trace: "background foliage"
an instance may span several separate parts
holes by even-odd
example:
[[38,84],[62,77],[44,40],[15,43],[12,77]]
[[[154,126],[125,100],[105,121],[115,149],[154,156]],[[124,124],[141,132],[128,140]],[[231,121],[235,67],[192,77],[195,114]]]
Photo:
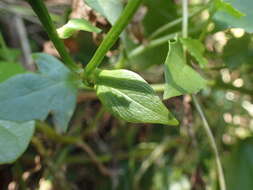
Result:
[[[31,53],[40,52],[59,57],[42,26],[30,7],[25,1],[1,0],[0,5],[0,138],[0,179],[0,189],[53,189],[62,190],[77,189],[102,190],[134,189],[157,190],[212,190],[219,189],[214,155],[211,148],[201,120],[188,93],[194,93],[203,87],[198,96],[214,134],[221,157],[228,190],[251,190],[253,174],[252,136],[253,132],[252,73],[253,40],[252,35],[253,22],[251,21],[253,4],[251,0],[208,1],[202,0],[191,0],[189,4],[190,19],[189,24],[189,34],[191,38],[174,40],[176,36],[181,37],[182,7],[180,0],[144,0],[131,22],[108,54],[102,65],[102,69],[129,69],[139,74],[142,78],[128,71],[120,78],[141,80],[116,93],[125,93],[138,102],[145,98],[143,94],[133,95],[129,93],[140,86],[155,102],[158,94],[162,100],[165,89],[164,103],[172,113],[168,113],[161,103],[156,107],[146,100],[144,106],[151,109],[165,109],[165,116],[151,118],[163,124],[138,124],[126,122],[111,115],[98,99],[106,105],[111,103],[106,100],[115,98],[113,94],[107,93],[109,87],[104,84],[113,79],[107,77],[107,73],[114,72],[113,76],[117,77],[117,72],[106,70],[98,73],[97,86],[98,96],[91,90],[85,87],[78,90],[80,83],[60,61],[54,57],[39,53],[34,55],[36,66]],[[86,66],[105,34],[116,21],[122,11],[126,1],[85,0],[86,5],[82,0],[47,0],[46,4],[50,11],[51,16],[58,29],[68,22],[70,18],[84,18],[93,24],[81,28],[92,32],[76,32],[75,25],[63,42],[78,65]],[[179,126],[164,126],[168,123],[166,116],[172,114],[181,122]],[[128,117],[129,113],[116,109],[110,111],[122,118]],[[188,66],[182,58],[183,48],[188,49]],[[34,119],[46,120],[19,124],[20,122]],[[110,86],[111,89],[121,86],[121,80]],[[174,77],[167,75],[165,88],[164,68]],[[143,78],[152,85],[157,95],[146,84]],[[138,121],[147,122],[146,117],[140,117]],[[28,87],[37,93],[29,95]],[[175,83],[171,83],[171,78],[179,77]],[[53,65],[47,69],[48,61]],[[169,65],[174,61],[178,65]],[[172,97],[175,95],[187,94],[182,96]],[[65,134],[57,133],[65,131],[69,127]],[[128,103],[122,101],[120,105]],[[170,48],[167,47],[170,39]]]

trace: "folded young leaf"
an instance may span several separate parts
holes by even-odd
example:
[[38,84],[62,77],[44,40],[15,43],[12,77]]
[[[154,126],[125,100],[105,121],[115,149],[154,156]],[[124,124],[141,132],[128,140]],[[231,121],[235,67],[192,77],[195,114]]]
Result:
[[8,121],[4,121],[0,120],[0,164],[12,163],[13,162],[19,157],[21,156],[26,149],[33,135],[35,126],[35,122],[31,121],[23,123],[17,123]]
[[112,24],[114,24],[116,22],[120,15],[123,9],[123,7],[122,0],[85,0],[85,4],[86,3],[92,8],[106,18]]
[[169,50],[168,55],[165,62],[165,78],[166,82],[165,84],[164,99],[167,99],[175,96],[179,96],[184,94],[188,94],[197,93],[197,92],[205,87],[206,83],[205,79],[202,78],[195,70],[185,63],[184,55],[182,46],[178,40],[174,41],[176,42],[169,42]]
[[13,63],[5,62],[0,62],[0,83],[6,80],[12,76],[17,74],[24,73],[25,71],[25,70],[21,65]]
[[223,29],[230,28],[241,28],[245,30],[245,31],[249,33],[253,33],[253,22],[252,24],[253,13],[252,8],[253,10],[253,1],[251,0],[225,0],[225,2],[229,4],[236,9],[236,10],[241,11],[244,16],[239,17],[234,15],[235,14],[231,14],[231,12],[225,11],[222,9],[221,8],[215,13],[214,18],[217,24],[217,26]]
[[69,20],[69,21],[63,26],[58,29],[57,28],[57,32],[60,38],[65,39],[66,39],[72,36],[75,32],[80,31],[94,32],[97,33],[101,32],[101,29],[98,28],[94,26],[88,21],[84,19],[75,19],[77,18]]
[[203,54],[205,50],[205,49],[202,43],[198,40],[190,38],[181,38],[180,40],[181,42],[186,48],[191,55],[197,60],[201,67],[205,66],[207,63],[208,65],[208,63],[207,59],[203,56]]
[[36,74],[32,73],[22,74],[17,75],[2,83],[0,83],[0,120],[5,120],[23,122],[33,120],[44,120],[50,112],[51,114],[52,112],[55,125],[58,132],[62,132],[66,131],[70,119],[73,113],[75,107],[76,101],[77,86],[76,83],[79,82],[63,64],[55,58],[46,54],[36,54],[35,59],[40,73]]
[[239,17],[245,16],[245,14],[241,12],[237,9],[233,7],[230,3],[226,2],[223,0],[215,0],[215,5],[218,10],[223,11],[235,17],[241,18]]
[[178,121],[174,117],[168,110],[154,91],[146,81],[136,73],[126,70],[103,70],[97,73],[96,80],[96,91],[99,98],[103,104],[110,112],[116,116],[129,122],[138,123],[156,123],[168,125],[178,125]]

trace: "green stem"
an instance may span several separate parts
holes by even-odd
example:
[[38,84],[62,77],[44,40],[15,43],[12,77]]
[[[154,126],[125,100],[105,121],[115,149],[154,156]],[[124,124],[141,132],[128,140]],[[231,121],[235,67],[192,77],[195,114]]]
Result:
[[2,34],[0,31],[0,46],[3,51],[4,59],[5,57],[6,61],[12,62],[13,59],[11,55],[10,57],[10,53],[8,48],[7,47]]
[[183,0],[182,3],[183,14],[182,23],[182,36],[183,38],[187,38],[188,36],[188,16],[189,18],[188,14],[189,16],[188,5],[188,0]]
[[203,111],[203,110],[200,105],[195,95],[192,95],[193,102],[202,120],[204,128],[208,137],[210,144],[214,152],[215,156],[216,163],[218,172],[220,188],[222,190],[226,190],[226,186],[224,174],[222,166],[220,157],[216,143],[213,135],[208,122]]
[[169,34],[165,36],[161,37],[151,41],[147,44],[141,45],[132,50],[128,55],[129,60],[130,59],[135,57],[141,54],[146,51],[155,47],[159,46],[168,42],[168,40],[174,39],[176,36],[181,34],[180,32],[176,32],[176,33]]
[[53,140],[57,142],[57,143],[70,144],[76,144],[80,142],[81,140],[82,139],[78,137],[68,136],[67,135],[63,136],[55,132],[51,127],[46,124],[42,122],[36,122],[36,128],[41,132],[45,134],[48,138]]
[[223,89],[237,91],[241,93],[246,94],[252,96],[253,96],[253,90],[248,88],[238,87],[236,87],[231,84],[225,83],[220,80],[217,80],[212,86],[217,89]]
[[45,29],[50,39],[53,43],[55,47],[59,53],[63,60],[66,65],[72,70],[77,71],[78,69],[77,65],[75,63],[71,57],[66,49],[64,44],[63,41],[59,38],[54,25],[47,9],[43,1],[44,0],[27,0],[38,17]]
[[4,53],[8,52],[8,49],[4,40],[3,37],[2,33],[0,31],[0,46],[4,51]]
[[[182,17],[180,18],[179,18],[168,23],[164,25],[159,28],[154,32],[150,35],[148,39],[153,39],[164,32],[170,28],[171,28],[181,23],[182,23],[183,19]],[[196,11],[189,15],[189,19],[190,19],[199,14],[203,11],[209,7],[209,2],[208,4],[202,7]]]
[[165,86],[164,84],[152,84],[151,86],[155,92],[164,92]]
[[[130,59],[134,58],[139,55],[145,52],[150,49],[157,47],[164,44],[168,43],[169,40],[174,39],[178,36],[182,36],[182,32],[176,32],[174,33],[173,33],[160,37],[156,39],[152,40],[146,44],[143,44],[135,48],[128,54],[128,58]],[[194,32],[199,31],[199,28],[196,28],[191,30],[190,29],[189,33],[196,33]]]
[[[196,95],[192,95],[193,102],[202,120],[204,128],[210,143],[211,147],[212,148],[215,155],[215,158],[218,172],[218,176],[220,188],[220,190],[226,190],[226,186],[224,174],[220,158],[217,146],[213,135],[208,122],[200,105],[200,104],[197,99]],[[182,1],[183,11],[183,20],[182,29],[183,37],[186,38],[188,37],[188,0],[184,0]]]
[[50,139],[59,143],[74,145],[75,145],[81,148],[88,154],[91,159],[97,166],[101,173],[105,175],[111,175],[111,172],[98,160],[97,156],[89,146],[79,137],[67,136],[63,136],[59,134],[56,133],[51,127],[46,124],[42,122],[37,122],[36,124],[36,128],[43,133]]
[[101,63],[106,54],[114,44],[117,40],[122,32],[128,24],[133,16],[140,5],[142,1],[143,0],[130,0],[127,5],[122,14],[114,25],[110,30],[103,41],[102,42],[92,58],[86,67],[85,70],[86,77],[90,75]]
[[[250,88],[236,87],[231,84],[228,84],[221,81],[222,80],[218,80],[216,81],[208,81],[207,85],[211,88],[214,89],[228,90],[236,91],[243,94],[251,96],[253,96],[253,90],[249,89]],[[163,92],[165,88],[165,85],[163,84],[151,84],[151,87],[157,92]]]

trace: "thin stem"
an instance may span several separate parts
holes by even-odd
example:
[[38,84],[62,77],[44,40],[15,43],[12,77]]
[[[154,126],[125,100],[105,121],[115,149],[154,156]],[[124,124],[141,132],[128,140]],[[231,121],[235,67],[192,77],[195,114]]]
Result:
[[4,58],[6,61],[12,62],[13,60],[12,56],[9,55],[12,53],[10,53],[8,48],[7,47],[2,34],[0,30],[0,48],[2,49]]
[[183,0],[182,3],[183,14],[182,23],[182,36],[183,38],[187,38],[188,36],[188,14],[189,16],[188,7],[188,0]]
[[[226,190],[226,186],[224,174],[220,158],[217,146],[213,135],[208,122],[201,107],[199,102],[198,101],[196,96],[194,95],[192,95],[193,102],[202,120],[203,124],[205,130],[207,135],[210,142],[211,148],[212,148],[215,155],[215,158],[218,172],[218,176],[220,188],[222,190]],[[184,38],[187,38],[188,36],[188,0],[183,0],[182,3],[183,10],[183,14],[182,33]],[[185,60],[186,58],[186,52],[185,54]]]
[[52,140],[57,142],[60,143],[73,145],[73,144],[79,147],[85,151],[91,159],[96,165],[102,174],[107,175],[112,175],[111,171],[104,166],[99,160],[97,157],[97,156],[89,146],[89,145],[84,142],[80,137],[66,136],[61,136],[61,135],[56,133],[51,127],[46,124],[41,122],[37,122],[36,124],[36,128],[43,133],[49,138]]
[[19,39],[22,52],[23,56],[23,64],[28,70],[33,71],[35,70],[35,65],[33,63],[32,53],[26,29],[23,19],[20,15],[15,15],[14,19],[14,23],[16,26],[17,32]]
[[59,53],[63,60],[66,65],[72,70],[77,71],[78,69],[78,67],[73,60],[66,49],[64,44],[63,41],[59,38],[54,25],[47,9],[43,1],[44,0],[27,0],[38,17],[45,29],[50,39],[53,43],[55,47]]
[[164,84],[152,84],[151,86],[155,92],[164,92],[165,86]]
[[0,46],[2,50],[3,50],[5,54],[8,54],[9,52],[5,42],[3,38],[3,36],[0,30]]
[[[250,88],[236,87],[231,84],[228,84],[221,81],[222,80],[218,80],[216,81],[208,81],[207,85],[213,89],[220,89],[226,91],[224,90],[229,90],[236,91],[243,94],[251,96],[253,96],[253,90],[249,89]],[[151,84],[151,87],[157,92],[163,92],[165,88],[165,85],[163,84]]]
[[135,57],[141,54],[146,51],[155,47],[159,46],[168,42],[168,40],[174,39],[177,36],[181,34],[180,32],[176,32],[176,33],[169,34],[165,36],[161,37],[151,41],[147,44],[144,44],[139,46],[134,49],[128,54],[128,58],[130,59]]
[[[150,35],[148,39],[153,39],[164,32],[170,28],[171,28],[181,23],[182,23],[183,19],[182,17],[180,18],[179,18],[168,23],[162,26],[155,31]],[[190,19],[199,14],[210,6],[208,5],[210,4],[206,4],[206,5],[200,8],[196,11],[189,15],[189,19]]]
[[213,135],[208,122],[205,116],[204,112],[199,103],[195,95],[192,95],[193,102],[202,120],[204,128],[208,137],[209,141],[215,155],[215,158],[218,172],[220,188],[222,190],[226,190],[226,186],[224,174],[222,166],[220,157],[216,143]]
[[142,1],[143,0],[130,0],[127,5],[122,14],[114,25],[110,30],[103,41],[102,42],[92,58],[86,67],[85,70],[86,77],[88,76],[100,65],[106,54],[114,44],[117,40],[122,32],[128,24],[133,16],[140,5]]
[[[168,43],[169,40],[173,39],[178,36],[181,36],[182,34],[182,32],[177,32],[173,33],[160,37],[156,39],[152,40],[146,44],[143,44],[138,46],[132,50],[131,51],[128,55],[128,58],[131,59],[145,52],[150,49],[157,47],[164,44]],[[190,30],[189,33],[193,33],[199,30],[199,28],[197,28]]]
[[101,163],[97,156],[93,151],[86,143],[82,142],[78,143],[77,146],[78,146],[86,152],[94,163],[95,163],[102,174],[106,176],[112,176],[113,174],[112,172]]

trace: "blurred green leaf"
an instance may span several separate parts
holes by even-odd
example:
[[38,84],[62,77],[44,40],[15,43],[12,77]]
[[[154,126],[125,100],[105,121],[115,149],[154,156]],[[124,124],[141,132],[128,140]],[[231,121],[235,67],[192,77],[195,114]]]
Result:
[[110,23],[113,24],[114,24],[121,14],[123,7],[122,0],[85,0],[85,3],[89,4],[87,5],[89,6],[102,15],[106,18],[107,18]]
[[178,40],[174,41],[176,42],[169,42],[169,50],[168,55],[165,62],[165,78],[166,82],[165,84],[164,99],[167,99],[175,96],[179,96],[185,94],[189,94],[196,93],[202,89],[205,88],[206,82],[197,72],[188,65],[186,63],[184,58],[184,54],[182,46]]
[[96,91],[99,98],[107,109],[116,116],[129,122],[138,123],[157,123],[169,125],[176,125],[179,123],[167,109],[151,87],[144,79],[135,73],[127,70],[103,70],[98,73],[96,81]]
[[253,57],[253,48],[251,44],[251,36],[247,34],[240,38],[233,38],[229,39],[229,40],[225,46],[224,49],[222,56],[223,59],[227,67],[228,67],[231,69],[236,69],[243,65],[244,64],[253,64],[252,55]]
[[12,163],[13,162],[20,156],[21,156],[26,149],[33,135],[35,126],[35,122],[31,121],[23,123],[17,123],[8,121],[4,121],[0,120],[0,164]]
[[3,49],[0,49],[0,58],[5,61],[12,62],[16,62],[21,54],[20,50],[16,49],[8,48],[7,51]]
[[0,82],[2,82],[14,75],[22,73],[26,72],[25,71],[25,70],[21,65],[7,62],[1,62],[0,60]]
[[207,59],[203,56],[205,49],[204,45],[198,40],[189,38],[184,38],[186,39],[180,39],[182,44],[186,47],[188,51],[198,62],[202,67],[206,65],[207,63],[208,65],[208,63]]
[[245,190],[252,190],[253,184],[252,177],[253,179],[253,139],[249,137],[249,139],[244,140],[238,144],[238,145],[233,151],[231,155],[230,154],[226,163],[227,167],[226,172],[228,189],[231,190],[238,190],[242,189]]
[[70,37],[76,32],[82,30],[80,31],[85,31],[99,33],[101,30],[98,28],[94,26],[88,21],[84,19],[71,19],[63,26],[58,29],[57,30],[59,37],[63,39],[66,39]]
[[247,32],[252,33],[253,31],[253,25],[252,21],[253,13],[252,8],[253,10],[253,1],[251,0],[227,0],[226,2],[230,3],[231,5],[246,15],[239,18],[236,17],[226,12],[222,11],[218,11],[214,16],[215,21],[217,21],[217,23],[228,28],[234,27],[235,28],[242,28],[246,30]]
[[40,73],[36,74],[31,73],[27,74],[22,74],[15,76],[0,84],[0,107],[5,108],[0,110],[0,120],[20,121],[18,122],[33,120],[37,119],[44,120],[50,112],[53,114],[54,121],[57,131],[62,132],[66,131],[68,123],[73,113],[75,107],[76,101],[77,85],[76,87],[77,80],[72,75],[70,71],[59,61],[55,58],[46,54],[35,54],[35,60],[39,68]]
[[6,42],[5,42],[1,32],[0,30],[0,58],[4,60],[4,61],[11,62],[15,62],[20,54],[20,51],[16,49],[12,49],[7,47]]

